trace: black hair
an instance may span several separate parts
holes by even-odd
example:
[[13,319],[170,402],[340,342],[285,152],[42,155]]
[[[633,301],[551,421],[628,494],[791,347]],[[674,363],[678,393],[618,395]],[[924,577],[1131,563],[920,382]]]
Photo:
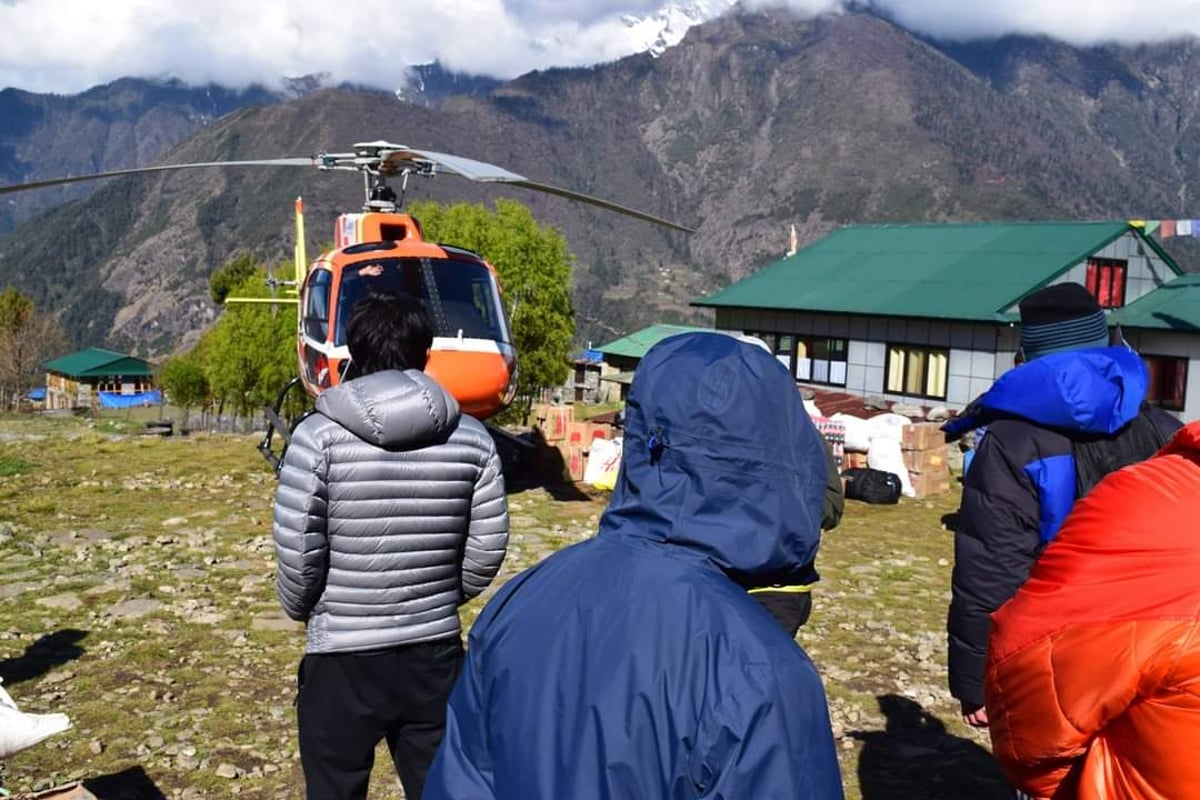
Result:
[[421,301],[405,294],[372,293],[354,305],[347,328],[347,342],[352,362],[347,378],[392,369],[424,369],[433,338],[432,325]]

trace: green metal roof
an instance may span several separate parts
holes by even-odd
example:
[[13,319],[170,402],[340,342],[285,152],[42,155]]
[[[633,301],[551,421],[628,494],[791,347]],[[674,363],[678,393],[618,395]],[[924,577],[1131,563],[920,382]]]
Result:
[[850,226],[838,230],[716,294],[692,302],[699,306],[786,309],[877,315],[975,320],[1009,320],[1003,310],[1131,230],[1177,273],[1182,272],[1168,255],[1140,229],[1123,222],[1034,222]]
[[1126,327],[1176,330],[1185,331],[1200,331],[1200,275],[1190,274],[1176,278],[1152,291],[1122,309],[1112,312],[1111,320]]
[[689,332],[711,330],[707,328],[666,324],[656,324],[644,329],[599,347],[593,348],[606,356],[616,356],[641,359],[650,348],[663,339],[678,334]]
[[153,369],[147,361],[130,355],[97,348],[89,348],[54,360],[43,362],[43,368],[48,371],[63,374],[74,378],[120,376],[149,376],[153,374]]

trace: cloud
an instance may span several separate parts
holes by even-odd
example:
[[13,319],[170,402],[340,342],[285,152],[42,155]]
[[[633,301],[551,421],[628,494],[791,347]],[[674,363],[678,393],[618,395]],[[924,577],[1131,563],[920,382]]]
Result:
[[877,0],[875,5],[906,27],[932,35],[952,39],[990,38],[1008,34],[1045,35],[1077,45],[1089,45],[1112,42],[1127,44],[1156,42],[1200,35],[1200,0],[1154,0],[1139,3],[1116,0],[966,0]]
[[[0,50],[0,84],[35,91],[76,92],[123,76],[176,77],[191,83],[217,82],[232,86],[276,82],[281,78],[327,72],[333,78],[392,89],[403,84],[409,65],[438,59],[452,69],[507,78],[538,68],[595,64],[645,49],[647,24],[631,30],[624,16],[653,14],[670,0],[361,0],[334,6],[326,0],[102,0],[0,0],[0,27],[5,41]],[[1200,33],[1200,0],[1155,0],[1138,4],[1105,0],[874,0],[876,6],[910,28],[946,38],[988,37],[1006,33],[1045,34],[1079,44],[1103,41],[1153,41]],[[744,0],[748,7],[785,6],[805,15],[841,10],[843,0]],[[699,5],[709,17],[729,7],[734,0],[674,0],[679,5]]]

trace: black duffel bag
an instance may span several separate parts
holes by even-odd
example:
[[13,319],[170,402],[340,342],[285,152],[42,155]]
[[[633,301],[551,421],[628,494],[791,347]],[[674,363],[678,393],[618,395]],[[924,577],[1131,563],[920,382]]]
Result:
[[840,474],[846,479],[845,494],[846,499],[858,500],[872,504],[897,504],[901,495],[902,487],[901,479],[896,474],[872,468],[849,468]]

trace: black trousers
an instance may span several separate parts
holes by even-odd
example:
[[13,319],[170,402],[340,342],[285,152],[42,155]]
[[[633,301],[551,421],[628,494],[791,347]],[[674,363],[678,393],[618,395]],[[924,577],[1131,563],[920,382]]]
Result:
[[459,637],[366,652],[306,655],[299,666],[297,705],[300,752],[309,800],[346,800],[366,798],[376,745],[385,739],[408,800],[420,800],[426,776],[444,733],[448,698],[463,664],[463,649]]
[[810,616],[812,608],[812,597],[811,592],[768,591],[753,592],[751,596],[767,609],[789,634],[794,639],[799,629],[803,626]]

